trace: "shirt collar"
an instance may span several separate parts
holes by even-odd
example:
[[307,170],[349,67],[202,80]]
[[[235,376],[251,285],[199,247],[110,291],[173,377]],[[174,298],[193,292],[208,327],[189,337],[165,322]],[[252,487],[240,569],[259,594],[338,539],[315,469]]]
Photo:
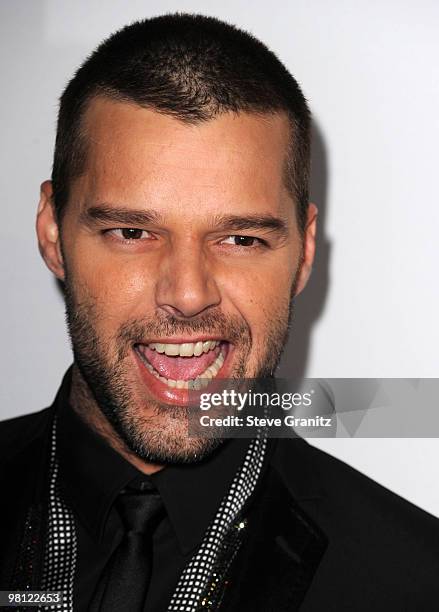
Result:
[[246,439],[233,439],[227,441],[206,460],[197,464],[170,466],[152,475],[151,479],[159,491],[178,539],[182,552],[186,554],[199,545],[207,528],[213,520],[223,498],[227,493],[238,470],[244,459],[250,440]]
[[121,490],[134,478],[142,474],[118,453],[99,435],[86,424],[75,412],[69,404],[70,384],[70,372],[67,372],[56,400],[57,404],[57,451],[60,468],[60,484],[63,493],[93,537],[101,541],[109,510]]
[[[58,417],[57,436],[62,491],[92,536],[98,541],[102,539],[108,514],[118,494],[132,479],[147,478],[115,450],[99,435],[92,430],[75,412],[69,404],[71,371],[67,371],[55,402]],[[213,519],[224,496],[228,491],[232,481],[244,458],[250,439],[233,439],[226,442],[206,460],[196,464],[166,467],[150,477],[160,494],[181,549],[184,555],[199,545],[207,528]]]

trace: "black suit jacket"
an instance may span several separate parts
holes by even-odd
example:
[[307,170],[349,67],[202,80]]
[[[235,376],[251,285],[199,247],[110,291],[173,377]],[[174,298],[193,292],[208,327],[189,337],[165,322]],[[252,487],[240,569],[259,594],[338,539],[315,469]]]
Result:
[[[435,518],[382,487],[340,461],[311,446],[301,439],[283,439],[278,441],[263,480],[258,486],[248,517],[248,524],[242,545],[230,568],[220,609],[232,612],[385,612],[418,612],[439,610],[439,521]],[[26,521],[33,521],[36,543],[45,531],[45,496],[48,475],[47,454],[54,407],[0,423],[0,478],[1,504],[0,537],[0,585],[2,589],[38,588],[41,573],[43,546],[36,546],[32,558],[25,557],[28,543],[22,538]],[[18,557],[25,560],[25,567],[17,567]]]

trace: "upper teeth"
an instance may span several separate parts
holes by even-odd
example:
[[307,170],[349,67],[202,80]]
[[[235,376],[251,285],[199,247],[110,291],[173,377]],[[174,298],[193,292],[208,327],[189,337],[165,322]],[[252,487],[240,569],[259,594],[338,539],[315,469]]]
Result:
[[155,350],[160,353],[164,353],[169,356],[183,356],[187,357],[196,356],[200,356],[203,352],[205,353],[213,349],[220,344],[220,341],[212,340],[207,340],[194,343],[171,344],[165,343],[152,343],[148,344],[148,347]]

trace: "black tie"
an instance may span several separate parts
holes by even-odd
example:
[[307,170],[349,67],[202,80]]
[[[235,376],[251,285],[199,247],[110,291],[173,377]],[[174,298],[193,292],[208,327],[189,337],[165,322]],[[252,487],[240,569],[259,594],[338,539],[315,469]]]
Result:
[[160,496],[149,481],[143,480],[140,485],[135,482],[122,491],[115,503],[125,528],[125,535],[106,565],[100,578],[89,611],[118,612],[125,610],[132,612],[142,612],[143,610],[152,570],[152,534],[159,520],[163,506]]

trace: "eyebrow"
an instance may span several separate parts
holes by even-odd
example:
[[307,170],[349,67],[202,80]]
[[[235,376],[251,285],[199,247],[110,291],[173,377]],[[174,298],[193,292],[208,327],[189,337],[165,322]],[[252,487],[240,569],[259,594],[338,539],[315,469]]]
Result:
[[[153,224],[163,222],[163,217],[157,210],[137,210],[100,204],[89,207],[80,214],[80,221],[89,225],[94,222],[111,223],[135,226]],[[286,220],[268,213],[259,215],[215,215],[209,225],[216,231],[236,231],[263,230],[275,233],[282,237],[288,236],[288,224]]]
[[110,206],[103,204],[89,207],[80,214],[80,221],[86,224],[96,222],[122,224],[135,226],[161,222],[162,217],[157,211],[151,210],[135,210],[124,208]]
[[262,214],[260,215],[222,215],[214,217],[214,223],[215,229],[219,229],[228,231],[251,230],[265,230],[273,232],[285,237],[288,235],[288,224],[285,219],[269,214]]

